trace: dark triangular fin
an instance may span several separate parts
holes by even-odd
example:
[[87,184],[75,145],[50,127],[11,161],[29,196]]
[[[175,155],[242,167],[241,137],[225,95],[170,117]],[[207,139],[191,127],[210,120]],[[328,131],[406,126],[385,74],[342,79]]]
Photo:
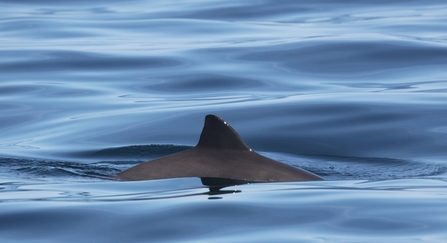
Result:
[[207,115],[205,118],[205,122],[204,127],[201,134],[200,139],[196,147],[200,148],[223,149],[242,150],[251,151],[251,150],[240,137],[234,129],[230,125],[220,118],[214,115]]

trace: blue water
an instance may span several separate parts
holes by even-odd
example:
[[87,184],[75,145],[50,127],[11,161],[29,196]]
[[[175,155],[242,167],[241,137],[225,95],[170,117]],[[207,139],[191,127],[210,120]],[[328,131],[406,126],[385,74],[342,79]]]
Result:
[[[447,242],[447,2],[438,0],[418,1],[403,0],[385,1],[314,0],[310,1],[199,1],[60,1],[44,0],[22,1],[1,0],[0,6],[0,242],[341,242]],[[197,144],[205,114],[219,115],[232,125],[251,148],[266,156],[314,172],[327,181],[252,184],[223,188],[220,193],[213,193],[196,178],[125,182],[111,180],[110,176],[141,162],[189,148]]]

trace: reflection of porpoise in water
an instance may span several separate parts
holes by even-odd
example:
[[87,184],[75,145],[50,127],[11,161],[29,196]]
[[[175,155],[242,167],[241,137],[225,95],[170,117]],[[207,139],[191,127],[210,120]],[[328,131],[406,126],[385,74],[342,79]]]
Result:
[[119,177],[125,180],[147,180],[190,177],[200,177],[204,185],[222,185],[241,184],[251,182],[284,182],[318,180],[322,180],[322,178],[309,172],[268,158],[258,154],[250,149],[231,126],[220,118],[214,115],[207,115],[205,119],[205,124],[198,143],[194,148],[137,165],[118,174]]

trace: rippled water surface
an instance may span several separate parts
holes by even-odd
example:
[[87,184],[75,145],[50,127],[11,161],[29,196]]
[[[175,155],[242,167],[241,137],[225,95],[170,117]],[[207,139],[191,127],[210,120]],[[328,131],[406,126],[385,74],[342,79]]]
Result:
[[[424,1],[300,1],[129,1],[5,1],[0,5],[0,242],[298,242],[443,242],[447,240],[447,63],[447,2],[434,0]],[[114,181],[112,175],[141,162],[187,149],[197,144],[205,114],[216,114],[230,123],[250,147],[266,156],[314,172],[327,181],[253,184],[223,188],[219,192],[211,191],[196,178],[133,182]]]

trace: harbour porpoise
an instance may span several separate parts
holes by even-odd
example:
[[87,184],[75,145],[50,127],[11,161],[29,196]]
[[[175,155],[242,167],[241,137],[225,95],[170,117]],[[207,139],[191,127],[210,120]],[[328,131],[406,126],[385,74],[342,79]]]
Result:
[[149,180],[175,178],[196,177],[200,177],[205,185],[241,184],[251,182],[284,182],[318,180],[322,180],[322,178],[310,172],[274,160],[261,155],[249,148],[233,128],[226,122],[222,119],[214,115],[206,115],[205,122],[198,144],[191,149],[149,161],[130,168],[118,174],[118,177],[123,180]]

